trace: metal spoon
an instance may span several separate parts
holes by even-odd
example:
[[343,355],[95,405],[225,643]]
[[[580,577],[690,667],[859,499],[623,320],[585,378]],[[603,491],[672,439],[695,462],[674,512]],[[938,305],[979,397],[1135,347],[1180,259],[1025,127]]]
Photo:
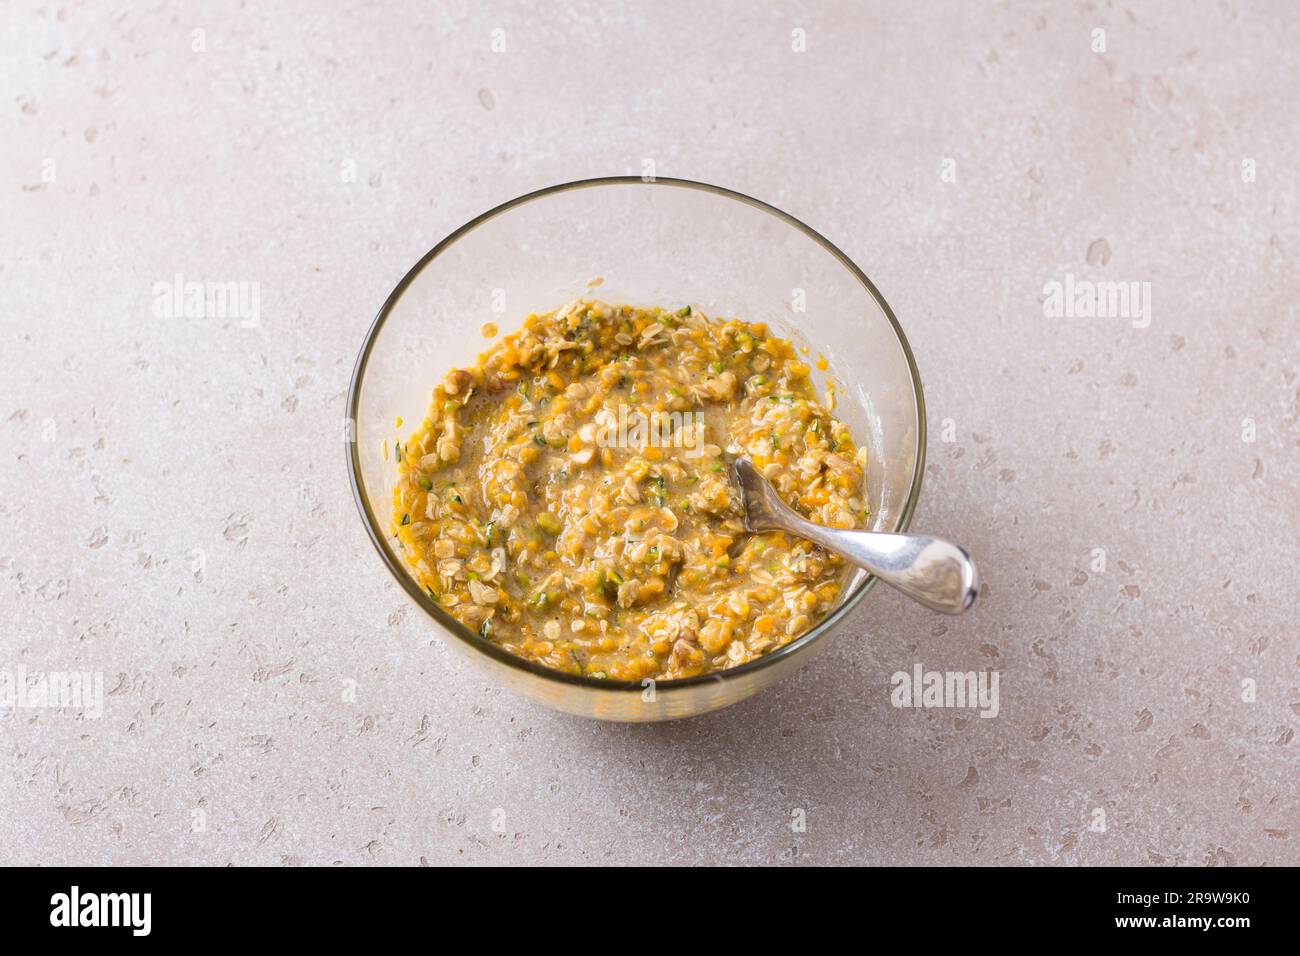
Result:
[[748,531],[783,530],[828,549],[867,571],[930,609],[949,614],[960,614],[972,605],[979,591],[979,577],[970,555],[962,547],[925,535],[843,530],[814,524],[802,518],[782,501],[773,487],[747,458],[737,458],[732,464],[732,470],[741,491],[745,525]]

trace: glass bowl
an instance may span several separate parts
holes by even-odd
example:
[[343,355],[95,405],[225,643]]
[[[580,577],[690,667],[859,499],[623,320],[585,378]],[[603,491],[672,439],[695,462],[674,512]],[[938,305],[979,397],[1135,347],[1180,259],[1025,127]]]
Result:
[[[909,345],[890,307],[864,273],[829,241],[788,214],[755,199],[720,187],[685,180],[609,177],[568,183],[529,193],[484,213],[443,239],[404,276],[381,307],[360,348],[347,399],[348,466],[352,489],[366,529],[387,569],[426,616],[450,635],[450,642],[504,685],[559,710],[586,717],[623,721],[652,721],[697,715],[736,703],[796,670],[836,630],[875,582],[866,572],[854,571],[831,612],[797,640],[750,662],[712,674],[678,680],[630,682],[569,675],[517,657],[460,624],[420,588],[393,544],[390,516],[395,467],[394,444],[426,417],[431,388],[453,367],[470,364],[488,346],[479,329],[489,321],[510,332],[531,312],[545,313],[584,293],[615,304],[674,307],[689,303],[708,314],[768,323],[774,332],[826,357],[827,370],[813,373],[819,395],[831,379],[839,402],[835,411],[867,450],[866,482],[872,530],[903,531],[908,525],[920,491],[925,451],[925,419],[922,386]],[[604,283],[587,294],[588,281],[598,276]]]

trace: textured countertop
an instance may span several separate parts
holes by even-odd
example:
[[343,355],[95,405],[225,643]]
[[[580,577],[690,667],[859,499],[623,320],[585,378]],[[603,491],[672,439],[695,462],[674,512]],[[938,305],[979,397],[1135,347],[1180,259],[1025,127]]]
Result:
[[[1107,4],[795,4],[773,13],[747,5],[573,3],[545,18],[521,4],[185,5],[15,2],[0,10],[0,282],[4,295],[0,385],[0,674],[86,671],[103,677],[102,711],[0,703],[0,863],[558,863],[1300,864],[1300,635],[1295,616],[1300,548],[1300,121],[1300,16],[1292,3]],[[399,593],[367,541],[349,491],[338,434],[349,373],[368,321],[402,273],[442,236],[484,209],[539,186],[595,175],[640,174],[648,158],[659,174],[716,182],[780,205],[838,243],[878,284],[908,333],[926,384],[931,444],[917,526],[965,543],[979,559],[987,590],[971,615],[942,620],[879,587],[825,652],[798,676],[730,710],[673,725],[607,726],[553,714],[483,682]],[[891,673],[924,670],[998,672],[999,714],[891,706]],[[1045,288],[1068,280],[1149,283],[1150,318],[1047,316]],[[186,280],[256,284],[257,321],[160,314],[154,284]]]

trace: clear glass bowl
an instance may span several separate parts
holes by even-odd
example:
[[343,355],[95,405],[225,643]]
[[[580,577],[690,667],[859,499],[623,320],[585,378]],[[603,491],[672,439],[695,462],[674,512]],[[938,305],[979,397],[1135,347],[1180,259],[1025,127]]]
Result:
[[530,312],[545,312],[583,294],[590,278],[604,279],[591,295],[616,304],[674,307],[689,303],[708,314],[766,322],[779,334],[826,356],[828,372],[814,372],[819,394],[829,376],[837,387],[837,413],[868,451],[867,492],[874,530],[906,530],[920,490],[926,444],[923,390],[909,345],[890,307],[862,271],[831,243],[795,218],[755,199],[714,186],[684,180],[613,177],[569,183],[530,193],[484,213],[443,240],[404,275],[379,312],[361,347],[348,394],[348,466],[353,492],[367,530],[387,569],[424,614],[449,634],[453,644],[505,685],[567,713],[609,720],[650,721],[697,715],[735,703],[799,668],[866,594],[875,580],[861,571],[850,577],[835,608],[812,629],[790,644],[742,666],[690,679],[635,683],[568,675],[516,657],[460,624],[420,589],[390,539],[394,441],[405,437],[426,415],[431,389],[452,367],[469,364],[488,346],[479,329],[488,321],[509,332]]

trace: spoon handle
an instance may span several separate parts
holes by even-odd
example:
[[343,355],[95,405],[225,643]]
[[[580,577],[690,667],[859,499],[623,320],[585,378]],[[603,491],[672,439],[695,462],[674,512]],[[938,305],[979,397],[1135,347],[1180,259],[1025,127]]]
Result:
[[979,591],[978,573],[969,554],[960,546],[926,535],[833,529],[796,518],[798,526],[789,529],[798,535],[837,553],[930,609],[949,614],[960,614],[972,605]]
[[797,534],[837,553],[930,609],[948,614],[960,614],[973,604],[979,591],[979,575],[965,548],[929,535],[899,535],[878,531],[847,531],[802,521]]
[[979,578],[971,557],[963,548],[946,541],[925,535],[835,529],[807,521],[785,504],[775,489],[747,458],[741,457],[732,461],[732,473],[739,488],[746,529],[751,531],[784,530],[817,544],[842,556],[930,609],[950,614],[960,614],[972,605],[979,591]]

